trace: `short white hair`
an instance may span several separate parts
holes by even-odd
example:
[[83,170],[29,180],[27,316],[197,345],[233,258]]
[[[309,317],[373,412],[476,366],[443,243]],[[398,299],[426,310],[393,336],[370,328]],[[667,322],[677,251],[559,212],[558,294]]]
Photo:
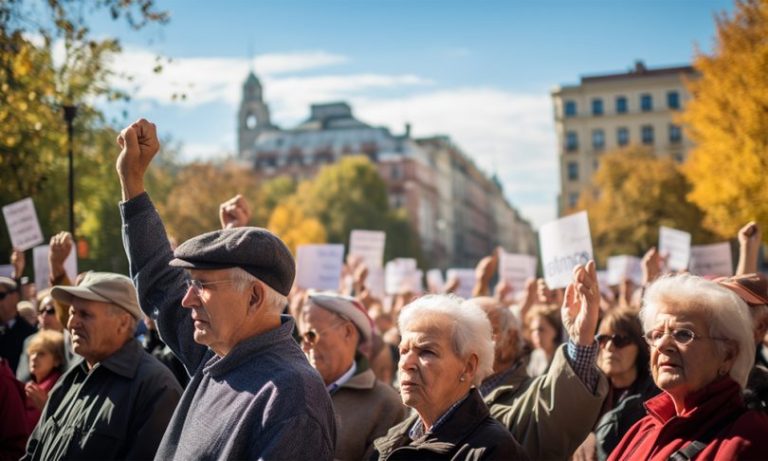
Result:
[[[653,328],[659,309],[664,305],[691,312],[701,313],[709,327],[708,334],[712,337],[721,337],[735,342],[739,348],[729,375],[744,388],[755,360],[755,347],[752,316],[746,303],[732,291],[714,282],[689,274],[662,277],[649,286],[643,298],[643,304],[640,315],[644,331],[647,332]],[[727,345],[720,341],[715,341],[718,353],[724,356]]]
[[453,322],[452,340],[453,352],[464,360],[474,353],[478,358],[477,370],[473,382],[477,386],[487,377],[493,372],[494,348],[491,325],[485,312],[472,301],[467,301],[454,295],[447,295],[431,294],[417,299],[403,308],[398,319],[398,325],[401,332],[406,331],[409,324],[419,318],[430,315],[438,315],[449,317]]
[[288,303],[287,297],[278,292],[258,278],[239,267],[229,269],[233,282],[234,288],[241,293],[250,287],[253,282],[258,282],[263,286],[266,304],[273,312],[283,312]]

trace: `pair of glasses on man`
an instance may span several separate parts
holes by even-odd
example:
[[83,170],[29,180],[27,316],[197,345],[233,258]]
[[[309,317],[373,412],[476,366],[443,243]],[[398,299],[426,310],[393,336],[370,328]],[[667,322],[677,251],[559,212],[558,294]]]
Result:
[[315,346],[319,340],[322,334],[347,322],[345,321],[340,321],[326,327],[320,330],[310,329],[300,335],[302,340],[306,345],[311,346]]
[[235,279],[228,279],[215,281],[205,282],[195,279],[187,279],[186,282],[187,289],[192,289],[198,296],[202,292],[205,287],[212,285],[224,283],[233,281]]
[[632,344],[632,340],[629,336],[615,334],[611,335],[605,334],[599,334],[594,337],[596,341],[600,347],[606,347],[608,341],[611,341],[615,348],[623,348],[631,344]]
[[670,336],[677,345],[687,345],[696,340],[702,340],[706,339],[724,341],[728,341],[728,338],[712,337],[698,335],[689,329],[682,328],[664,331],[660,330],[652,330],[646,333],[644,336],[649,345],[657,348],[666,336]]

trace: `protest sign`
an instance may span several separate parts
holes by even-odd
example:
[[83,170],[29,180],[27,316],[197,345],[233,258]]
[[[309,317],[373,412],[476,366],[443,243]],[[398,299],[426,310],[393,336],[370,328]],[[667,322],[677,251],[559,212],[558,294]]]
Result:
[[729,276],[733,275],[733,267],[731,247],[728,242],[714,244],[691,246],[690,251],[690,273],[705,276]]
[[432,269],[427,272],[426,277],[427,281],[427,285],[429,292],[434,293],[442,293],[445,284],[442,273],[441,269]]
[[547,284],[551,289],[562,288],[568,285],[571,281],[573,268],[579,264],[586,264],[593,256],[593,251],[587,213],[583,211],[572,215],[567,216],[541,226],[539,230],[539,239],[543,272]]
[[384,231],[352,230],[350,236],[350,247],[349,254],[357,256],[365,263],[368,268],[375,267],[382,267],[386,236]]
[[524,290],[526,282],[529,278],[535,278],[536,274],[537,257],[524,254],[518,254],[508,253],[502,250],[499,256],[499,277],[513,288],[513,292],[519,292]]
[[607,260],[607,277],[606,282],[610,285],[618,285],[625,279],[629,280],[636,285],[642,285],[642,268],[641,259],[635,256],[625,255],[610,256]]
[[33,202],[31,198],[26,198],[5,206],[2,209],[4,217],[9,233],[12,247],[24,251],[29,249],[44,242],[42,233]]
[[12,265],[10,264],[3,264],[5,265],[0,265],[0,276],[11,278],[13,274],[14,269]]
[[458,280],[459,284],[454,294],[463,298],[467,299],[472,297],[472,294],[476,280],[474,269],[466,268],[453,268],[446,271],[446,279],[449,281],[455,278]]
[[[49,259],[50,245],[42,245],[33,248],[34,281],[38,292],[49,286],[49,273],[50,275]],[[72,284],[75,282],[77,275],[77,260],[75,247],[73,245],[72,249],[64,262],[64,269]]]
[[409,293],[414,293],[417,287],[414,284],[416,277],[413,273],[417,272],[416,264],[416,260],[411,258],[396,258],[385,265],[385,289],[386,293],[391,295]]
[[385,282],[384,267],[370,267],[368,270],[368,274],[366,278],[365,285],[373,297],[381,299],[385,296]]
[[340,281],[343,262],[344,246],[340,244],[309,244],[297,246],[297,267],[296,282],[299,287],[304,289],[327,290],[338,290]]
[[659,234],[659,251],[662,257],[668,257],[667,262],[667,269],[678,271],[688,269],[690,254],[691,234],[683,231],[661,226]]

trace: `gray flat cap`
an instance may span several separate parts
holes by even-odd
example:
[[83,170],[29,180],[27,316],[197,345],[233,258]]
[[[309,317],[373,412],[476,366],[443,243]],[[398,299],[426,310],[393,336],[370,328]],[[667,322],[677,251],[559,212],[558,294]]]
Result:
[[238,267],[253,275],[278,292],[287,296],[291,290],[295,274],[295,265],[293,257],[286,245],[276,236],[266,229],[253,227],[241,227],[213,231],[195,237],[178,246],[174,252],[175,259],[168,263],[172,266],[191,269],[214,270]]

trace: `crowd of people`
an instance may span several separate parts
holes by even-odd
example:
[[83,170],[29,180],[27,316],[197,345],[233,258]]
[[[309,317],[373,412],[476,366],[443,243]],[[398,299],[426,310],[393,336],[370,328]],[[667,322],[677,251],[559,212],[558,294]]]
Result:
[[123,239],[131,276],[89,271],[70,281],[63,264],[74,243],[65,231],[50,239],[50,287],[35,295],[21,283],[25,253],[12,252],[13,277],[0,279],[0,459],[338,459],[342,460],[503,459],[762,459],[768,452],[768,339],[768,280],[756,271],[761,230],[752,222],[739,231],[740,250],[736,276],[716,279],[685,274],[665,274],[663,256],[651,248],[642,260],[643,282],[638,287],[625,280],[620,287],[600,287],[594,261],[574,268],[570,284],[565,289],[551,290],[543,280],[529,280],[525,289],[513,294],[503,281],[491,287],[498,260],[493,254],[478,262],[472,299],[462,299],[450,293],[457,288],[455,279],[427,294],[400,293],[388,299],[375,298],[366,284],[366,266],[351,256],[338,291],[306,291],[295,286],[295,260],[281,238],[262,228],[250,227],[248,205],[240,195],[220,205],[220,227],[174,247],[144,186],[144,176],[160,147],[154,124],[141,119],[120,132],[117,170],[122,192]]

